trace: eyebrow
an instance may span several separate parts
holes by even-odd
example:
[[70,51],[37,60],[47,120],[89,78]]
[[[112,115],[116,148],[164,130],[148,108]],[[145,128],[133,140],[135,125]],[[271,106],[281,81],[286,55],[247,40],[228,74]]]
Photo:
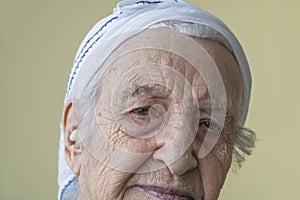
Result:
[[225,116],[226,121],[231,121],[233,119],[233,115],[229,112],[228,111],[228,110],[215,105],[207,104],[203,105],[199,105],[199,110],[200,112],[204,112],[210,115],[213,113],[221,114],[221,115]]
[[171,93],[171,91],[165,87],[158,84],[154,84],[150,85],[144,85],[137,88],[132,94],[132,96],[145,96],[155,98],[167,98]]

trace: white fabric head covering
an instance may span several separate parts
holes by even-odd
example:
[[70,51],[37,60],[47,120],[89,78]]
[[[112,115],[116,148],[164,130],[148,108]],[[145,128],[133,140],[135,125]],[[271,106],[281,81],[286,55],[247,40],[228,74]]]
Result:
[[[121,44],[126,40],[136,34],[148,28],[155,26],[166,26],[161,24],[162,22],[171,21],[194,24],[214,30],[220,36],[226,40],[222,42],[227,48],[231,50],[237,60],[242,78],[243,84],[243,92],[240,116],[240,124],[244,125],[247,115],[251,89],[251,75],[246,57],[242,48],[235,36],[224,23],[213,15],[195,6],[180,0],[152,0],[148,1],[128,0],[122,0],[116,7],[111,15],[101,20],[91,29],[82,42],[77,52],[69,78],[65,99],[65,103],[72,98],[80,96],[87,83],[101,66],[110,54]],[[65,160],[64,153],[64,138],[62,128],[61,129],[59,159],[58,183],[59,187],[58,195],[58,199],[75,199],[78,191],[78,182],[77,177],[73,174]],[[180,32],[191,35],[206,37],[199,33],[187,30],[183,27]],[[104,43],[112,38],[118,38],[109,42],[109,45]],[[76,81],[76,89],[73,88]]]

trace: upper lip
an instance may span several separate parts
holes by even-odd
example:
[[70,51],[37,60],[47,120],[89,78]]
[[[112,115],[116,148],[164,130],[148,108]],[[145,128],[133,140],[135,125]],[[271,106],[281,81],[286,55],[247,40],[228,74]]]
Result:
[[185,192],[177,189],[171,188],[162,187],[158,186],[144,185],[136,185],[136,187],[140,188],[147,191],[154,191],[154,192],[166,194],[173,195],[181,197],[184,197],[190,199],[190,200],[194,200],[194,198],[189,192]]

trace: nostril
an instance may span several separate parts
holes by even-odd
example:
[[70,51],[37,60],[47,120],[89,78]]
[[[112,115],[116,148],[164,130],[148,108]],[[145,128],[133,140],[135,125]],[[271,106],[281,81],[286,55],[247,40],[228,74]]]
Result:
[[188,172],[194,169],[198,166],[198,162],[197,160],[192,153],[192,151],[190,147],[185,153],[180,153],[179,149],[173,148],[166,148],[166,146],[163,146],[163,147],[156,150],[153,154],[153,159],[157,160],[162,161],[172,174],[179,176],[183,175]]

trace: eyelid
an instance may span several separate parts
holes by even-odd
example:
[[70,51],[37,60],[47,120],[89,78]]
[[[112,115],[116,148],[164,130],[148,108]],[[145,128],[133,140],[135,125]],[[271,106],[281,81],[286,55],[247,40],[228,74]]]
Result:
[[[202,110],[200,108],[200,117],[199,124],[201,120],[206,119],[210,120],[216,123],[219,127],[223,127],[221,125],[222,123],[224,127],[225,122],[231,119],[231,116],[227,115],[225,117],[220,114],[219,116],[222,116],[220,117],[219,118],[217,114],[213,115],[212,114],[207,112],[208,111]],[[219,119],[220,118],[222,119]]]
[[220,130],[223,125],[224,127],[224,122],[222,126],[221,124],[223,123],[220,123],[220,121],[214,117],[210,116],[212,115],[207,115],[207,117],[202,117],[202,115],[200,115],[199,124],[205,121],[210,121],[216,124],[219,128]]
[[216,127],[217,128],[213,128],[207,127],[207,129],[210,129],[214,131],[218,131],[221,130],[221,126],[216,122],[210,119],[208,120],[201,120],[199,123],[199,125],[204,122],[209,121],[210,123],[210,127],[212,122],[213,123],[214,123]]
[[149,107],[149,108],[156,104],[163,106],[166,111],[168,107],[168,105],[166,99],[163,99],[155,97],[156,98],[142,98],[138,99],[131,105],[127,108],[122,111],[121,111],[120,115],[130,113],[132,111],[136,109],[145,107]]
[[211,113],[213,113],[216,115],[213,115],[216,120],[220,123],[221,120],[217,119],[220,118],[225,120],[223,124],[226,122],[228,122],[232,121],[234,117],[233,118],[233,114],[230,113],[223,110],[224,109],[220,109],[216,108],[212,110],[205,107],[199,109],[200,115],[204,115],[203,114],[208,116],[212,116]]
[[129,107],[125,109],[122,111],[121,111],[120,115],[122,115],[132,112],[134,110],[141,108],[147,107],[151,107],[153,104],[148,103],[144,102],[145,103],[135,103]]
[[146,115],[144,115],[136,113],[139,109],[147,109],[147,115],[149,115],[149,111],[151,107],[152,106],[141,106],[143,107],[139,107],[130,111],[129,113],[133,113],[134,115],[146,117]]

